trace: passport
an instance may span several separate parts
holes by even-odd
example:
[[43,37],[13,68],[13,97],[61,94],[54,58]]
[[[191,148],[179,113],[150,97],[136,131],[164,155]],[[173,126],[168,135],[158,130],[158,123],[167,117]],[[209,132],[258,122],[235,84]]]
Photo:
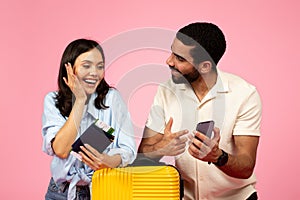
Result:
[[80,150],[81,152],[80,146],[84,146],[84,144],[88,144],[94,148],[100,153],[101,153],[113,142],[114,138],[112,134],[115,130],[104,123],[98,120],[97,121],[89,126],[84,132],[72,145],[72,151],[76,152],[77,154]]

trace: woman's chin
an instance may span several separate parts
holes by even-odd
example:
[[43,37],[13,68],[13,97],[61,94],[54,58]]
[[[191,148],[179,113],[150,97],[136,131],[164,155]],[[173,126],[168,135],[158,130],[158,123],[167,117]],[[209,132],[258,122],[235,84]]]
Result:
[[89,96],[96,92],[96,88],[86,88],[85,91],[87,96]]

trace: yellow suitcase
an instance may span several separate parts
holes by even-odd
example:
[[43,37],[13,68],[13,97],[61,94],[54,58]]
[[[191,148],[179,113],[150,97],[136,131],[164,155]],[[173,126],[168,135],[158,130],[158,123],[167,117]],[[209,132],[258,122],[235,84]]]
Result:
[[133,166],[122,168],[108,168],[95,171],[92,178],[92,200],[161,200],[178,200],[182,198],[183,194],[183,187],[181,182],[180,175],[176,168],[170,165],[165,165],[161,166]]

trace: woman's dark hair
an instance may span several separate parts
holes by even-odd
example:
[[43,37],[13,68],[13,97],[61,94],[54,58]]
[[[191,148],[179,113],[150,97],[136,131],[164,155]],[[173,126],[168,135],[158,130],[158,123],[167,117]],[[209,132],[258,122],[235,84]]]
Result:
[[[56,100],[56,106],[60,111],[63,116],[68,117],[70,114],[72,107],[72,101],[73,95],[70,89],[63,80],[63,76],[67,78],[67,73],[65,65],[66,63],[70,63],[73,67],[77,57],[83,53],[87,52],[95,48],[99,50],[102,56],[104,64],[105,63],[105,59],[103,50],[101,46],[95,41],[86,39],[77,39],[72,42],[68,45],[63,53],[60,64],[60,67],[58,77],[58,93],[55,98]],[[97,96],[94,103],[97,109],[104,109],[109,107],[104,105],[104,101],[105,97],[108,92],[110,87],[103,77],[102,80],[96,89]]]
[[219,27],[211,23],[203,22],[195,22],[197,23],[192,23],[182,28],[177,32],[176,37],[179,40],[184,44],[190,46],[195,46],[190,53],[194,60],[194,64],[198,64],[202,62],[207,60],[212,62],[214,69],[221,58],[225,52],[226,48],[226,42],[225,37],[223,33],[219,28]]

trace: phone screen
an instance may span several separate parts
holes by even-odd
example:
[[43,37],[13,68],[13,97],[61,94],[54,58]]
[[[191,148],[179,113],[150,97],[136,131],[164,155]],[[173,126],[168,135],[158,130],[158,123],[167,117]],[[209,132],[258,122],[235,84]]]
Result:
[[196,129],[198,131],[206,135],[207,137],[212,138],[212,136],[214,125],[214,121],[210,120],[212,121],[207,121],[198,123]]

